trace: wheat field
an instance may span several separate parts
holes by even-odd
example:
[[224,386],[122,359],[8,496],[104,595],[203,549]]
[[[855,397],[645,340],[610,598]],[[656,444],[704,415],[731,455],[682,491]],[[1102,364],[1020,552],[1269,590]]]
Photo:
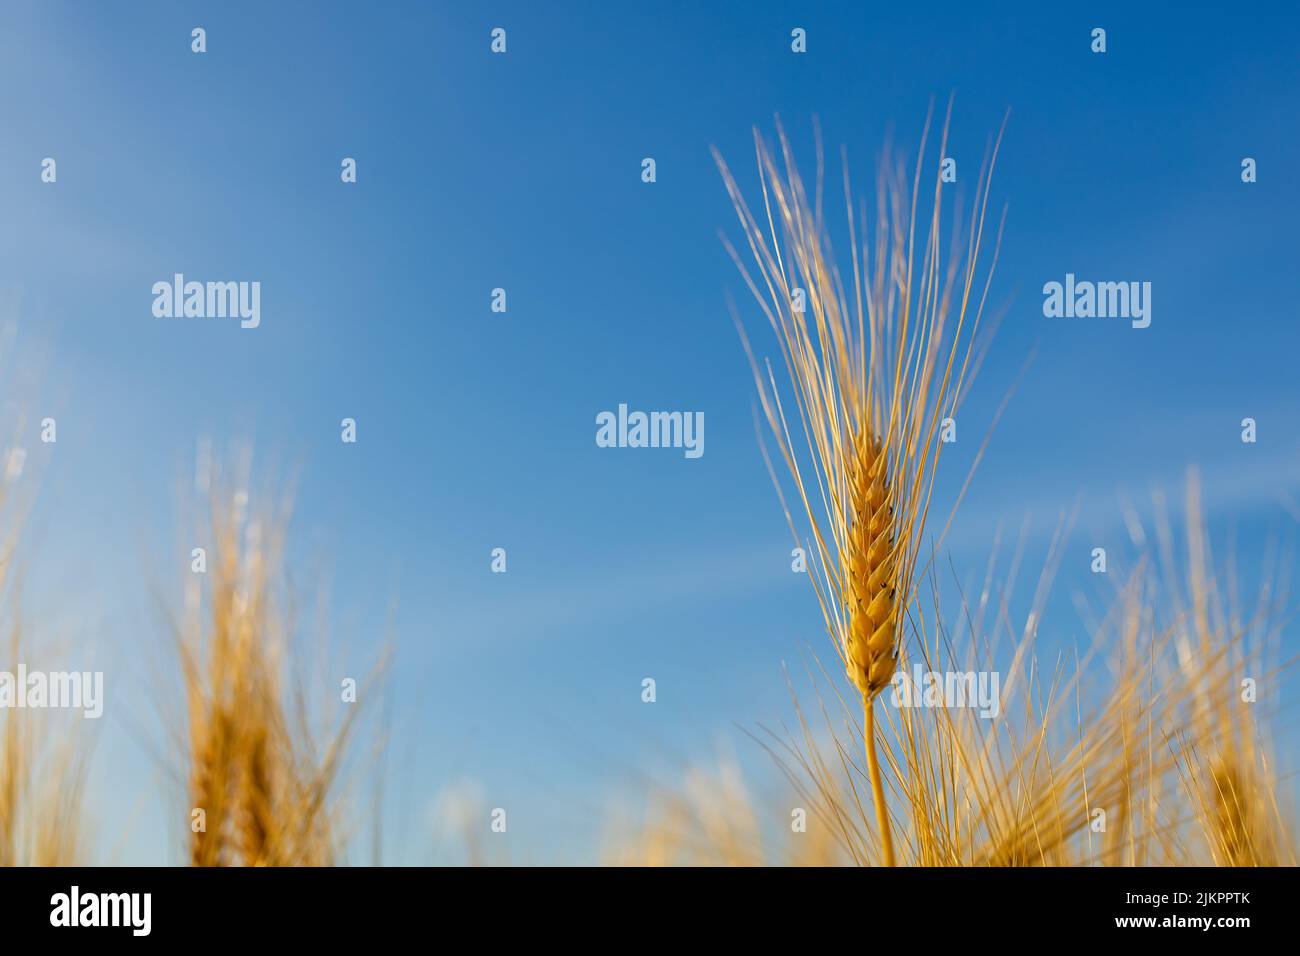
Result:
[[[827,214],[821,141],[813,186],[800,176],[791,142],[779,125],[774,144],[755,130],[756,189],[747,194],[721,154],[714,155],[740,224],[740,238],[723,240],[758,310],[732,308],[751,364],[765,431],[760,438],[793,541],[811,554],[810,580],[831,652],[805,658],[808,693],[793,695],[794,725],[750,728],[750,745],[768,755],[781,786],[757,798],[735,765],[696,766],[648,792],[643,817],[606,829],[592,863],[640,866],[1295,866],[1295,816],[1266,713],[1242,687],[1276,680],[1291,663],[1277,658],[1287,608],[1285,588],[1269,586],[1247,601],[1215,565],[1195,470],[1188,471],[1181,543],[1161,526],[1072,654],[1043,654],[1038,641],[1059,553],[1054,547],[1038,571],[1033,607],[1018,621],[994,570],[1008,557],[992,547],[982,589],[954,594],[943,572],[943,533],[961,513],[960,493],[947,516],[932,515],[944,425],[956,415],[988,347],[986,313],[1005,217],[989,206],[1002,133],[992,136],[972,201],[952,217],[939,171],[949,132],[947,117],[909,160],[885,151],[871,197],[855,195],[844,155],[843,204],[848,253],[837,257]],[[292,528],[286,497],[249,495],[249,475],[211,473],[201,536],[211,543],[203,577],[191,577],[168,609],[170,659],[159,661],[157,700],[172,738],[161,743],[176,830],[191,866],[330,866],[344,861],[349,840],[375,824],[349,797],[374,781],[358,760],[374,742],[358,729],[362,711],[300,682],[285,538]],[[0,866],[90,864],[85,774],[95,746],[84,726],[6,707],[0,714]],[[994,721],[954,706],[898,707],[887,702],[897,673],[922,672],[998,673],[999,716]],[[40,659],[40,621],[25,621],[21,605],[22,509],[4,497],[0,565],[3,642],[9,661]],[[381,709],[385,658],[363,679],[365,707]]]

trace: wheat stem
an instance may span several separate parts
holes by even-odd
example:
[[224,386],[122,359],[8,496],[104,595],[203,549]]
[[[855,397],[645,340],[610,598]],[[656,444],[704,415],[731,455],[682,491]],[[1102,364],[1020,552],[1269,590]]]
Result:
[[881,843],[884,865],[892,867],[896,865],[893,846],[892,835],[876,747],[874,721],[874,701],[871,695],[863,693],[863,702],[865,750],[867,756],[873,803],[875,808]]

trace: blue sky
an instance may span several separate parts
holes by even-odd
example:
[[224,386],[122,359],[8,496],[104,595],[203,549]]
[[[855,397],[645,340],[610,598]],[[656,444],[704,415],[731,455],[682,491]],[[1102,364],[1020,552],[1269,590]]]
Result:
[[[509,812],[516,858],[580,858],[612,795],[723,740],[752,757],[736,730],[787,712],[780,665],[807,644],[828,651],[806,582],[789,572],[789,538],[754,435],[752,377],[724,303],[729,290],[758,334],[765,331],[716,235],[737,225],[708,149],[715,144],[752,188],[752,129],[781,116],[807,165],[816,115],[832,152],[846,144],[857,184],[866,185],[885,133],[914,148],[930,101],[956,95],[951,142],[962,186],[972,187],[985,144],[1011,109],[992,199],[1010,209],[992,301],[1006,313],[945,461],[944,495],[962,478],[1001,398],[1031,353],[1035,356],[998,428],[947,545],[959,571],[981,572],[995,529],[1030,524],[1041,547],[1061,510],[1080,509],[1060,583],[1061,639],[1073,634],[1069,595],[1088,588],[1087,552],[1121,537],[1120,500],[1144,504],[1156,487],[1177,501],[1187,465],[1201,467],[1212,530],[1233,536],[1241,561],[1294,534],[1300,482],[1296,243],[1297,16],[1267,3],[1248,18],[1181,5],[1175,13],[1113,5],[928,5],[924,12],[856,3],[461,4],[6,3],[0,46],[6,149],[0,152],[0,320],[17,320],[23,362],[2,393],[25,398],[30,442],[47,407],[59,418],[59,444],[33,453],[44,481],[31,527],[26,613],[68,646],[113,663],[93,782],[101,841],[129,863],[168,859],[160,768],[130,724],[148,717],[148,676],[166,654],[152,592],[176,580],[175,489],[202,434],[222,445],[250,440],[265,470],[296,468],[295,566],[326,567],[345,656],[363,662],[389,633],[397,644],[387,859],[414,864],[438,858],[427,823],[439,789],[466,779]],[[262,327],[153,318],[151,285],[174,275],[262,282]],[[706,455],[596,448],[594,416],[617,405],[705,411]],[[1043,318],[1041,286],[1066,275],[1153,283],[1153,324]],[[491,548],[508,548],[508,574],[489,573]],[[357,419],[358,444],[339,442],[340,418]],[[1259,443],[1241,444],[1239,421],[1257,418]],[[508,53],[489,53],[489,30],[507,29]],[[640,703],[642,677],[658,680],[659,703]],[[343,156],[357,158],[358,183],[338,181]],[[807,29],[808,54],[790,53],[791,28]],[[507,289],[508,314],[488,311],[493,287]],[[1089,31],[1107,29],[1108,53],[1090,53]],[[192,27],[207,29],[208,53],[190,53]],[[58,184],[39,181],[44,157],[58,159]],[[1240,182],[1245,156],[1258,160],[1259,182]],[[657,183],[640,182],[644,156],[656,158]]]

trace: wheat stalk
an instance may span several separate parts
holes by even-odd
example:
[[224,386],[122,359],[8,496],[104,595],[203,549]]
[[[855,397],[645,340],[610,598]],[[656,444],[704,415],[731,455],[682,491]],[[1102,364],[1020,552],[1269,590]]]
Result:
[[[213,554],[206,593],[195,592],[190,621],[178,640],[188,717],[184,750],[190,811],[203,810],[204,827],[191,826],[190,863],[196,866],[254,866],[327,865],[335,859],[335,783],[347,752],[359,705],[348,704],[322,747],[304,699],[286,692],[285,659],[293,624],[278,610],[286,508],[253,521],[244,515],[246,495],[232,493],[215,477],[209,531]],[[367,682],[369,688],[384,670],[382,659]]]
[[[960,399],[988,286],[975,287],[995,143],[979,179],[968,238],[946,252],[940,240],[942,181],[935,163],[932,201],[919,261],[915,249],[926,136],[922,140],[909,198],[902,172],[887,158],[881,163],[873,238],[860,246],[845,156],[844,191],[852,253],[849,292],[837,267],[822,212],[823,162],[819,135],[816,200],[810,201],[783,130],[777,123],[782,169],[758,130],[754,134],[765,221],[753,214],[721,154],[714,154],[752,255],[756,276],[724,235],[723,242],[777,335],[808,454],[799,454],[771,362],[760,368],[738,321],[767,421],[796,488],[811,529],[817,573],[810,574],[825,621],[847,675],[861,695],[865,748],[884,864],[895,862],[884,783],[876,750],[875,699],[893,676],[931,497],[939,449],[938,429]],[[947,121],[938,152],[946,155]],[[801,536],[784,508],[797,542]]]
[[[73,865],[84,861],[78,858],[85,846],[84,785],[90,752],[87,730],[79,717],[8,707],[0,709],[0,867],[27,865],[44,867]],[[0,632],[8,630],[7,639],[0,640],[0,670],[10,670],[33,654],[46,657],[50,650],[42,640],[28,641],[19,602],[22,591],[18,578],[22,563],[16,560],[25,517],[41,484],[28,475],[26,487],[17,489],[7,477],[0,474]],[[9,460],[10,448],[0,441],[0,463]]]

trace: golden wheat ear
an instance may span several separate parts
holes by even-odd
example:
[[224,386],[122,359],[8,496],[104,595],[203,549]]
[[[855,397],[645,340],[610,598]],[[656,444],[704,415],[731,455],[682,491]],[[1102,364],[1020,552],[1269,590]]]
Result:
[[850,481],[848,542],[840,564],[846,571],[844,587],[849,614],[845,651],[846,671],[858,690],[869,699],[880,693],[892,680],[898,655],[898,588],[895,520],[884,448],[878,439],[861,434],[855,441],[856,451],[848,466]]
[[[360,706],[349,704],[338,718],[320,706],[329,696],[310,702],[294,677],[292,643],[293,621],[282,562],[289,508],[287,503],[252,516],[246,515],[247,494],[231,492],[214,473],[208,536],[214,552],[202,594],[195,598],[191,625],[177,637],[188,719],[183,747],[189,815],[201,810],[202,826],[191,825],[190,862],[196,866],[316,866],[333,864],[339,849],[336,834],[342,769],[348,761]],[[360,689],[362,696],[382,678],[388,657],[384,654]]]
[[[946,250],[941,241],[942,180],[938,161],[933,162],[933,205],[919,214],[927,135],[923,135],[909,194],[900,168],[887,156],[881,161],[875,224],[864,223],[861,248],[846,163],[844,186],[852,256],[848,282],[837,266],[821,207],[822,151],[818,135],[816,206],[809,199],[784,132],[778,125],[780,164],[757,130],[755,144],[765,222],[755,216],[722,157],[714,153],[752,256],[752,270],[725,236],[724,244],[775,332],[795,405],[789,416],[773,371],[753,365],[762,408],[799,496],[815,546],[812,580],[826,625],[845,670],[862,697],[865,741],[884,863],[895,862],[888,813],[875,744],[874,700],[893,678],[934,483],[941,422],[954,413],[964,385],[992,271],[991,263],[981,291],[976,283],[991,174],[1002,134],[991,148],[976,191],[968,239]],[[795,441],[789,419],[796,416],[804,441]],[[938,156],[946,153],[946,119]],[[796,542],[804,539],[791,519]]]

